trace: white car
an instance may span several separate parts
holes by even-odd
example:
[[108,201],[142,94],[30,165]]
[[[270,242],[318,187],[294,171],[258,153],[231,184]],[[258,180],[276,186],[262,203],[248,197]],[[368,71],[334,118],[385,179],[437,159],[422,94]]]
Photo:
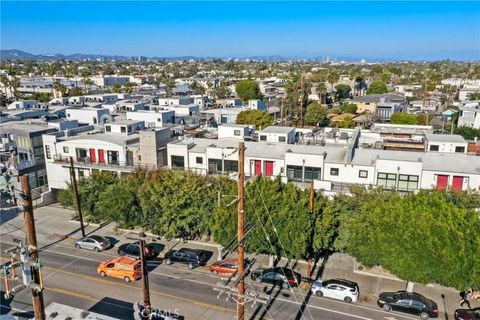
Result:
[[311,289],[312,293],[319,297],[326,297],[344,301],[348,303],[352,303],[357,301],[359,296],[359,288],[357,283],[348,280],[340,279],[333,279],[329,280],[317,280],[313,282]]

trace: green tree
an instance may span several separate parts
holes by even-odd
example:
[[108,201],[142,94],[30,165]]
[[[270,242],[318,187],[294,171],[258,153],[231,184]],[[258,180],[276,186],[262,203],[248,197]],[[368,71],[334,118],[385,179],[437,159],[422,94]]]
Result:
[[321,122],[325,120],[328,113],[328,109],[324,106],[321,105],[316,102],[311,102],[307,107],[304,119],[305,119],[305,123],[308,125],[314,125],[318,126],[320,122]]
[[266,112],[257,110],[248,110],[240,112],[237,116],[236,121],[237,124],[246,124],[255,125],[257,129],[264,129],[272,124],[272,120]]
[[472,101],[475,100],[480,100],[480,91],[478,92],[473,92],[468,94],[468,100]]
[[405,124],[414,125],[418,124],[418,117],[417,115],[404,113],[396,112],[391,117],[390,122],[393,124]]
[[349,85],[343,84],[339,84],[335,86],[336,94],[336,99],[338,100],[342,100],[350,97],[351,88]]
[[122,86],[118,83],[114,83],[112,86],[112,92],[117,93],[121,93],[122,91]]
[[261,93],[260,89],[258,85],[255,81],[251,80],[241,80],[235,85],[235,90],[238,96],[242,99],[245,104],[249,101],[248,100],[261,98]]
[[474,140],[475,138],[480,139],[480,129],[475,129],[470,127],[462,126],[461,126],[454,129],[455,134],[457,134],[461,135],[464,139],[469,140]]
[[334,84],[338,82],[340,78],[340,76],[336,70],[332,70],[328,73],[327,78],[327,82],[331,84],[331,88],[332,98],[333,96],[333,88]]
[[380,94],[387,93],[388,91],[387,85],[382,81],[373,81],[370,85],[367,90],[367,94]]
[[231,94],[231,91],[227,84],[224,82],[222,82],[221,85],[213,89],[213,96],[217,99],[224,99],[228,98]]
[[357,110],[357,106],[356,104],[344,103],[340,108],[343,113],[351,113],[355,114]]
[[428,191],[402,196],[396,193],[374,191],[369,194],[363,193],[363,199],[356,208],[356,212],[345,221],[347,251],[357,258],[359,262],[368,267],[379,265],[403,279],[423,283],[435,283],[460,289],[480,286],[480,227],[480,219],[476,210],[456,205],[447,197],[445,192]]

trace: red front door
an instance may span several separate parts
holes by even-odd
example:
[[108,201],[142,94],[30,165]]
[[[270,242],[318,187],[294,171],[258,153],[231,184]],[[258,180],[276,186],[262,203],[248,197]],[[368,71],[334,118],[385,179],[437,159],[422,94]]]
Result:
[[273,174],[273,161],[266,161],[265,164],[265,176],[272,176]]
[[437,190],[445,190],[447,189],[448,177],[447,175],[438,175],[437,178]]
[[261,175],[262,171],[261,173],[261,160],[255,160],[255,174],[256,176]]
[[105,163],[104,150],[102,149],[98,149],[98,162],[101,163]]
[[95,149],[90,149],[90,160],[92,163],[96,163],[96,154]]
[[462,191],[463,185],[463,180],[464,178],[460,176],[455,176],[453,177],[452,186],[452,190],[455,191]]

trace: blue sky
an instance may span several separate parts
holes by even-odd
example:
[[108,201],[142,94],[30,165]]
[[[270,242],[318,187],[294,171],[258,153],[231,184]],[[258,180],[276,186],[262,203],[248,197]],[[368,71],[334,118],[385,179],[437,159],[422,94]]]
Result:
[[8,1],[1,0],[1,49],[18,49],[34,53],[83,53],[158,56],[178,56],[182,55],[213,56],[278,55],[338,56],[430,60],[448,58],[458,60],[480,60],[480,2],[379,2],[273,2],[191,2],[85,1],[81,2],[67,1],[42,2]]

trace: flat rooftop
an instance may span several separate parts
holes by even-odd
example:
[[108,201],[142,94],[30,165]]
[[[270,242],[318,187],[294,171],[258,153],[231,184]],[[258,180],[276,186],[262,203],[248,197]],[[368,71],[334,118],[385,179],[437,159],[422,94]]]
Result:
[[270,133],[285,134],[289,133],[294,130],[295,130],[295,127],[291,127],[273,126],[269,126],[258,133]]
[[437,142],[442,143],[440,142],[455,143],[466,143],[466,141],[463,137],[459,135],[439,134],[425,134],[425,138],[430,142]]

